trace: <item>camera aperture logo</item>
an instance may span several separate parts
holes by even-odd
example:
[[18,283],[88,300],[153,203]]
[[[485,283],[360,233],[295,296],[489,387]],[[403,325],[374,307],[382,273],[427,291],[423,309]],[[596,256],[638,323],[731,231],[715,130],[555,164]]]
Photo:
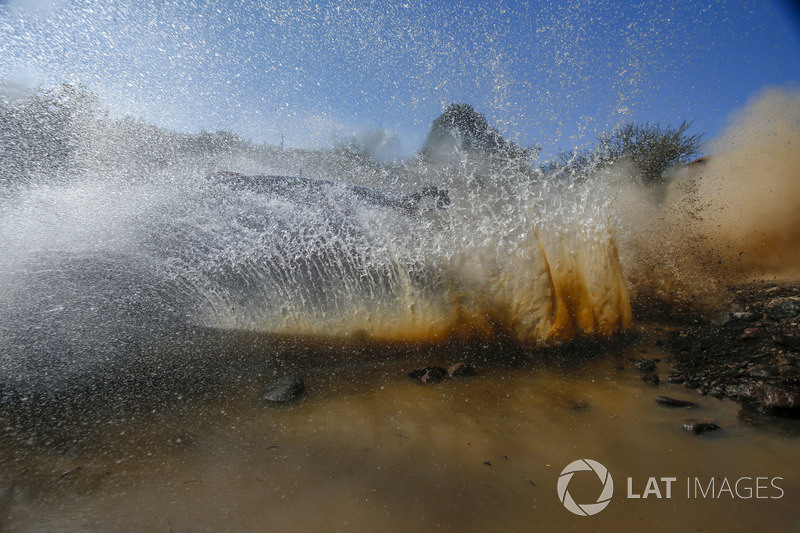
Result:
[[[613,495],[613,480],[607,469],[601,464],[596,461],[589,459],[579,459],[567,465],[561,473],[558,482],[557,487],[559,498],[566,509],[575,514],[581,516],[592,516],[604,510],[610,502]],[[602,490],[596,502],[594,503],[579,504],[574,501],[568,490],[568,486],[575,473],[582,471],[593,471],[598,477],[603,485]]]

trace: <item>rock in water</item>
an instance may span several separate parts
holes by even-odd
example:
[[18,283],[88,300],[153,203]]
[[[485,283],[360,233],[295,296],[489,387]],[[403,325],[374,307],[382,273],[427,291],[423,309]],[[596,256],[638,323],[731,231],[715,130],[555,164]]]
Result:
[[448,370],[449,376],[454,378],[461,377],[466,377],[473,376],[477,374],[475,368],[470,365],[463,362],[459,362],[451,366]]
[[710,431],[716,430],[720,428],[720,426],[713,422],[700,422],[693,420],[689,420],[684,423],[684,429],[694,434],[701,434]]
[[439,383],[448,377],[447,372],[439,368],[428,370],[420,379],[420,381],[426,384],[435,384]]
[[574,411],[586,411],[589,407],[587,401],[583,399],[578,399],[580,400],[575,400],[571,402],[571,409]]
[[657,396],[655,399],[656,402],[662,405],[670,407],[692,407],[696,406],[696,403],[689,401],[680,400],[664,396]]
[[658,375],[656,374],[648,374],[641,377],[642,381],[649,384],[654,386],[658,386],[660,379]]
[[656,365],[654,361],[649,359],[641,359],[637,361],[636,360],[635,365],[636,369],[643,372],[651,373],[655,369]]
[[417,380],[425,384],[436,384],[442,381],[448,377],[448,372],[444,368],[436,366],[428,366],[413,370],[408,373],[408,377],[412,379]]
[[305,389],[303,380],[298,377],[285,377],[275,381],[265,387],[261,394],[261,398],[266,401],[274,403],[283,403],[295,400],[303,394]]
[[755,404],[760,409],[766,412],[775,412],[800,413],[800,392],[790,387],[759,382],[747,382],[731,388],[732,395]]

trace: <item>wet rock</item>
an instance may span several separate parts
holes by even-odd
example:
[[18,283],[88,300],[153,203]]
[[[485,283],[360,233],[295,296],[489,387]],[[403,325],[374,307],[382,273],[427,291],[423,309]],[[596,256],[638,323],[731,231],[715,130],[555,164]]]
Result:
[[463,362],[460,362],[453,365],[449,368],[447,372],[450,377],[454,378],[475,376],[477,372],[474,367],[470,365]]
[[764,378],[775,377],[779,375],[779,372],[778,368],[770,365],[754,365],[753,367],[749,368],[748,373],[755,377],[760,377]]
[[758,328],[746,328],[741,336],[740,335],[740,340],[745,341],[743,340],[753,339],[757,338],[761,336],[761,330]]
[[731,319],[732,313],[728,311],[720,311],[711,316],[710,321],[711,325],[719,327],[724,325],[728,323]]
[[718,397],[727,397],[754,408],[765,415],[800,416],[800,320],[795,319],[800,311],[800,281],[792,281],[765,290],[755,286],[731,287],[732,305],[718,318],[730,320],[720,327],[708,323],[688,324],[669,333],[668,348],[673,358],[674,371],[669,374],[668,382],[683,382],[687,388]]
[[413,370],[408,373],[408,377],[426,384],[435,384],[439,383],[448,377],[448,372],[444,368],[436,366],[428,366]]
[[648,374],[641,377],[642,381],[651,385],[658,386],[660,379],[658,375],[656,374]]
[[304,393],[305,389],[303,380],[298,377],[284,377],[269,384],[264,388],[261,394],[261,398],[267,402],[278,403],[286,403],[298,399]]
[[427,369],[434,368],[429,366],[427,367],[423,367],[415,369],[409,372],[408,372],[407,376],[412,379],[414,380],[418,380],[429,370]]
[[576,400],[572,401],[571,405],[571,409],[574,411],[584,411],[588,409],[588,404],[586,400],[582,399],[578,400]]
[[738,398],[740,389],[738,385],[726,385],[724,388],[724,392],[726,396],[733,398]]
[[688,420],[683,425],[684,429],[694,434],[701,434],[706,432],[715,430],[720,429],[720,426],[714,422],[710,422],[708,421],[704,422],[693,420]]
[[767,411],[793,412],[800,411],[800,392],[778,386],[760,382],[749,382],[737,386],[731,387],[730,395],[744,399],[756,404],[761,408]]
[[420,379],[421,382],[425,384],[435,384],[439,383],[448,377],[447,372],[440,368],[436,368],[427,371]]
[[713,315],[710,319],[710,324],[714,326],[720,327],[725,325],[732,321],[736,321],[745,322],[754,320],[755,316],[752,312],[746,311],[742,311],[737,309],[733,309],[729,311],[721,311]]
[[787,335],[781,334],[773,337],[773,342],[777,345],[793,351],[800,351],[800,336],[791,335]]
[[669,407],[679,407],[683,408],[696,406],[697,404],[693,402],[671,398],[672,397],[661,396],[657,396],[655,399],[656,402],[662,405]]
[[635,368],[642,372],[651,372],[655,369],[656,365],[654,361],[647,359],[641,359],[635,362]]
[[800,297],[794,296],[782,297],[771,299],[765,306],[765,312],[768,318],[777,319],[791,318],[797,316],[800,311]]

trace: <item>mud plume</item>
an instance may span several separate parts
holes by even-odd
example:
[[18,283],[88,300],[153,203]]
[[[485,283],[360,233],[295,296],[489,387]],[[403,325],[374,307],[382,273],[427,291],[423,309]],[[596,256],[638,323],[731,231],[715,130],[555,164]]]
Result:
[[795,275],[800,273],[800,143],[800,92],[769,90],[751,100],[747,108],[738,115],[725,133],[713,144],[708,164],[701,168],[697,178],[697,202],[704,207],[703,227],[714,243],[721,260],[734,263],[731,270],[758,275]]
[[626,273],[638,306],[685,310],[705,311],[721,305],[727,298],[726,288],[749,279],[796,276],[800,271],[800,144],[800,92],[772,89],[753,97],[746,107],[733,117],[725,132],[709,146],[708,157],[675,170],[673,178],[661,201],[658,195],[621,177],[631,173],[622,168],[614,169],[615,183],[626,182],[619,193],[617,205],[623,238],[620,247]]

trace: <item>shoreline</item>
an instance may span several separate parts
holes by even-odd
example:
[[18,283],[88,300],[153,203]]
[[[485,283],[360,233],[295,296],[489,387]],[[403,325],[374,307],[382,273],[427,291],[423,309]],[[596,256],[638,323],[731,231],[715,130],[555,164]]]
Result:
[[682,384],[699,394],[731,399],[765,414],[793,417],[800,417],[800,281],[757,284],[749,284],[731,288],[733,302],[710,317],[692,324],[682,324],[672,331],[665,347],[671,352],[674,369],[666,379],[669,383]]

